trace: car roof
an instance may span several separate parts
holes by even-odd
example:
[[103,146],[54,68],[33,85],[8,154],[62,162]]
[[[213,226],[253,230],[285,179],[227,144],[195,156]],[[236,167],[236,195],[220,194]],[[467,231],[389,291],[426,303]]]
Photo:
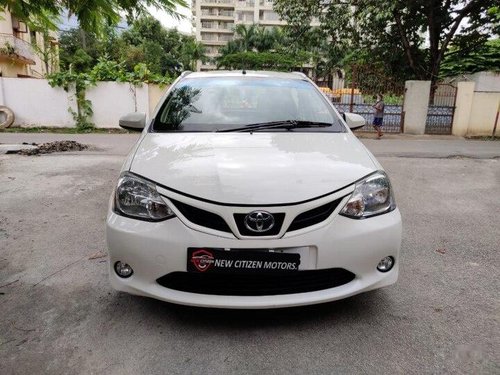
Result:
[[242,77],[247,76],[247,77],[270,78],[277,78],[286,79],[303,80],[308,79],[306,75],[300,72],[287,72],[265,71],[236,70],[228,71],[220,70],[215,71],[199,72],[188,73],[183,76],[187,79],[196,78],[202,78],[225,77]]

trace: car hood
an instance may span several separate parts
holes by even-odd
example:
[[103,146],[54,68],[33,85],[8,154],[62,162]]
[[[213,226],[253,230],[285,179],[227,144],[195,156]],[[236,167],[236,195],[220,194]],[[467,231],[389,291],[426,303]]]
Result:
[[377,169],[368,152],[355,136],[349,133],[301,133],[297,132],[251,133],[149,133],[144,136],[133,158],[130,171],[178,192],[221,203],[261,205],[292,203],[312,199],[344,187]]

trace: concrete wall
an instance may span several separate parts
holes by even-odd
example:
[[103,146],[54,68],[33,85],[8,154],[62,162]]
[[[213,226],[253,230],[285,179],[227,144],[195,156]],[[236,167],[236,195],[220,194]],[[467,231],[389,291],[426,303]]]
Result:
[[[65,91],[61,88],[52,88],[45,79],[18,78],[0,78],[0,105],[5,105],[15,112],[15,118],[14,126],[33,127],[37,126],[56,127],[75,127],[75,122],[68,109],[77,110],[74,90]],[[127,83],[107,82],[99,82],[96,86],[89,88],[86,92],[86,98],[92,102],[93,116],[91,120],[97,127],[108,128],[119,128],[118,121],[120,117],[130,112],[143,112],[150,115],[161,97],[168,87],[144,84],[139,87],[135,87]]]
[[430,88],[430,81],[405,81],[405,97],[403,110],[405,111],[404,128],[404,133],[413,134],[425,134],[425,127],[427,116]]
[[[494,128],[497,113],[500,109],[500,92],[475,92],[473,97],[469,123],[467,134],[469,136],[491,136]],[[497,124],[496,135],[500,135],[500,124]]]
[[66,127],[74,126],[74,121],[68,110],[70,107],[76,111],[76,105],[73,94],[65,92],[62,88],[53,88],[49,86],[46,80],[26,78],[0,78],[0,104],[5,105],[13,111],[15,115],[14,126],[43,126]]
[[131,112],[138,112],[149,113],[149,104],[148,87],[144,84],[140,87],[135,87],[127,83],[107,82],[100,82],[94,87],[89,88],[86,92],[86,98],[92,102],[93,115],[92,120],[97,127],[110,128],[119,128],[118,122],[120,117]]
[[159,101],[166,91],[168,90],[169,86],[162,86],[150,84],[149,86],[148,84],[149,94],[149,115],[152,115]]
[[472,74],[464,74],[454,77],[449,77],[444,80],[447,82],[453,82],[454,85],[458,82],[475,82],[475,90],[479,91],[500,92],[500,73],[496,72],[491,72],[485,71],[483,72],[479,72]]
[[[457,97],[455,114],[453,123],[452,134],[459,136],[491,136],[497,119],[497,113],[500,109],[500,92],[485,92],[477,91],[475,82],[470,81],[468,82],[459,82],[457,85]],[[496,136],[500,136],[500,124],[497,124]]]
[[469,123],[474,95],[475,82],[459,82],[457,85],[456,108],[453,120],[452,131],[452,135],[462,136],[466,136],[468,131]]
[[[74,90],[67,92],[60,88],[52,88],[45,79],[14,78],[0,78],[0,105],[5,105],[14,111],[15,119],[14,126],[74,127],[75,123],[68,108],[77,111]],[[91,101],[94,114],[92,120],[97,127],[110,128],[119,128],[118,121],[120,117],[128,113],[137,111],[151,115],[160,99],[168,88],[145,84],[137,88],[127,83],[107,82],[101,82],[87,90],[86,97]],[[476,92],[474,82],[459,82],[458,87],[456,106],[452,134],[460,136],[491,135],[500,103],[500,92]],[[406,81],[405,116],[404,132],[411,134],[424,134],[427,115],[430,81]],[[500,123],[495,134],[500,135]]]
[[29,75],[28,66],[22,62],[5,56],[0,56],[0,72],[2,77],[18,77],[18,75]]

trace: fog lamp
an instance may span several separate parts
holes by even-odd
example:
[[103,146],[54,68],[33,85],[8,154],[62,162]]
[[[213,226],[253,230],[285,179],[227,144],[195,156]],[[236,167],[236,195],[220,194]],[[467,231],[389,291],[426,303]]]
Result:
[[115,263],[114,267],[116,272],[118,276],[122,278],[126,278],[130,277],[133,273],[133,270],[131,266],[127,264],[120,261],[119,261]]
[[381,272],[387,272],[391,270],[394,264],[394,259],[392,256],[388,256],[386,257],[385,257],[379,262],[377,266],[377,270]]

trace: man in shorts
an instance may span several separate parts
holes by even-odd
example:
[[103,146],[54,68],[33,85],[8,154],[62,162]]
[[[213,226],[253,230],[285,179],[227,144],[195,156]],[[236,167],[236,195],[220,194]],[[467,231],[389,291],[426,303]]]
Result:
[[380,94],[378,94],[376,103],[372,106],[374,109],[374,115],[373,126],[374,128],[377,132],[377,139],[380,139],[383,135],[381,128],[382,127],[384,114],[385,105],[383,101],[383,96]]

